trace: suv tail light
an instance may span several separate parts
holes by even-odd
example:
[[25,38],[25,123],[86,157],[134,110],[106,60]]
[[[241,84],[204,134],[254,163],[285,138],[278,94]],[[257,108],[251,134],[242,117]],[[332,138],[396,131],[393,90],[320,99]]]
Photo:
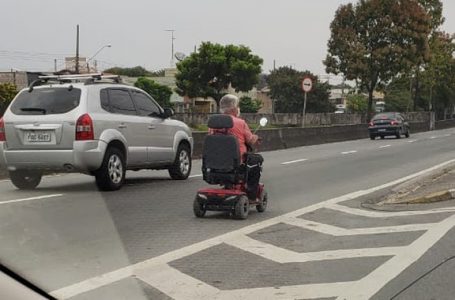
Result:
[[76,123],[76,134],[75,139],[78,140],[93,140],[94,138],[93,122],[91,118],[88,114],[83,114],[85,115],[80,116]]
[[369,126],[372,127],[374,126],[374,124],[372,120],[370,123],[369,121]]
[[6,137],[4,121],[3,118],[0,118],[0,142],[4,142],[6,141]]
[[391,123],[391,125],[398,125],[398,121],[394,120],[392,120]]

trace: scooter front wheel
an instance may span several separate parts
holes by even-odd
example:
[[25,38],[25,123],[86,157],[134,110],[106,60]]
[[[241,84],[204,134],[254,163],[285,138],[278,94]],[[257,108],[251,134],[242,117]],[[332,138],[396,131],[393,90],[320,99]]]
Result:
[[260,213],[265,212],[266,208],[267,208],[268,200],[268,196],[267,192],[264,191],[262,195],[261,196],[261,202],[257,205],[256,206],[256,210]]

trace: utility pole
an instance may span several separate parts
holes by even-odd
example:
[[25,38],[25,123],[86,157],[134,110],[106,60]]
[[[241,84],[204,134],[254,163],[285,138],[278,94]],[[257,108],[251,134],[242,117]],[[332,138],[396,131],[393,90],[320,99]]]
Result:
[[11,72],[13,76],[13,82],[14,86],[17,86],[16,77],[16,70],[12,69],[11,68]]
[[54,59],[54,72],[57,72],[57,59]]
[[170,65],[172,69],[174,66],[174,41],[175,39],[174,34],[175,30],[173,29],[169,29],[164,31],[171,32],[171,58]]
[[94,70],[96,74],[98,72],[97,67],[97,60],[95,60],[94,63],[94,68],[96,70]]
[[273,63],[273,69],[275,72],[276,68],[276,62],[274,58]]
[[79,74],[79,25],[77,25],[77,29],[76,46],[76,55],[75,60],[76,58],[75,66],[75,70],[76,74]]

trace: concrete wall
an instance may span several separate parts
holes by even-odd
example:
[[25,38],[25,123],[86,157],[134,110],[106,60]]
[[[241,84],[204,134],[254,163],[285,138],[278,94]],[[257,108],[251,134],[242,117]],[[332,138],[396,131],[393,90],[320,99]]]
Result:
[[[262,137],[263,141],[261,145],[261,151],[268,151],[303,146],[342,141],[366,138],[368,137],[367,124],[359,124],[357,125],[352,125],[306,128],[286,128],[262,130],[258,131],[258,135]],[[202,152],[204,139],[207,134],[204,132],[193,132],[194,142],[194,157],[200,157]]]
[[0,72],[0,83],[8,83],[15,84],[18,90],[19,90],[28,86],[28,80],[27,73],[25,72]]
[[451,120],[436,121],[435,124],[435,128],[436,130],[449,128],[454,127],[455,127],[455,119],[449,119]]
[[[368,122],[363,115],[357,114],[345,114],[323,113],[316,113],[314,114],[307,114],[305,123],[307,127],[318,126],[349,125],[364,124]],[[271,124],[285,126],[300,126],[302,123],[301,115],[293,113],[261,114],[260,113],[256,114],[245,113],[240,116],[250,124],[258,124],[260,118],[267,117]],[[194,125],[207,124],[209,118],[212,114],[198,113],[179,113],[174,116],[174,118],[182,121],[190,125]],[[429,122],[430,116],[429,112],[411,112],[413,113],[404,114],[410,123],[419,122]]]
[[[261,147],[261,151],[267,151],[319,144],[344,141],[359,139],[368,138],[368,124],[356,124],[352,125],[326,126],[302,128],[298,127],[294,128],[287,128],[260,130],[258,134],[263,140]],[[207,134],[206,132],[193,132],[194,142],[194,158],[200,158],[203,149],[204,139]],[[429,131],[429,122],[410,122],[411,133]],[[455,120],[451,120],[440,123],[440,126],[455,127]]]
[[[364,123],[361,115],[353,114],[344,114],[322,113],[317,114],[306,114],[306,126],[325,126],[338,125],[359,124]],[[258,124],[260,118],[267,117],[272,125],[299,126],[302,124],[302,118],[300,114],[290,113],[264,114],[257,113],[259,114],[242,113],[241,117],[246,120],[250,124]],[[197,113],[178,113],[173,117],[190,125],[207,124],[209,117],[210,119],[211,114]]]

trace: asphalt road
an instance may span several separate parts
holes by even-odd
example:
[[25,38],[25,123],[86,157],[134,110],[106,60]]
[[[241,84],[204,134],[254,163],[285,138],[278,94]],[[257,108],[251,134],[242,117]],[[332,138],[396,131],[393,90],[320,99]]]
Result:
[[[263,215],[252,211],[247,221],[237,221],[224,214],[214,213],[203,219],[196,219],[192,212],[192,202],[198,188],[206,186],[200,175],[201,161],[194,161],[192,177],[186,181],[171,181],[165,172],[140,171],[128,173],[127,185],[119,192],[105,193],[98,192],[91,177],[75,174],[46,177],[36,191],[18,191],[7,181],[0,181],[0,258],[3,263],[44,289],[61,298],[95,299],[189,299],[238,298],[303,299],[307,298],[342,299],[389,299],[398,293],[397,299],[453,299],[453,284],[432,293],[430,297],[419,298],[437,282],[441,285],[446,277],[443,267],[450,270],[451,259],[429,277],[424,275],[420,286],[413,285],[402,292],[410,283],[453,253],[455,231],[451,230],[451,212],[397,216],[391,224],[389,216],[379,217],[372,225],[368,213],[356,213],[347,209],[336,210],[332,205],[341,204],[357,195],[365,197],[376,191],[378,187],[455,158],[455,128],[412,135],[410,139],[361,140],[290,149],[263,153],[265,160],[263,179],[269,194],[269,208]],[[355,288],[361,280],[377,280],[372,275],[405,252],[427,250],[400,269],[392,268],[386,277],[377,290],[371,289],[362,294],[330,292]],[[423,224],[420,230],[388,233],[376,230],[385,224],[400,226]],[[331,225],[329,232],[315,232],[299,223],[301,218],[309,222]],[[324,253],[332,257],[307,258],[306,252]],[[339,240],[332,239],[334,228],[345,228]],[[366,258],[351,249],[372,248]],[[342,238],[358,235],[358,228],[365,228],[359,240]],[[246,278],[237,275],[246,270],[254,272]],[[309,295],[300,289],[292,290],[289,286],[304,286]],[[318,286],[322,284],[326,293],[318,294]],[[268,288],[282,289],[282,293],[272,293]],[[414,250],[414,241],[424,243]],[[431,237],[439,234],[439,238],[432,241]],[[265,251],[256,253],[261,246]],[[328,254],[323,251],[339,251]],[[281,259],[289,256],[289,262]]]

